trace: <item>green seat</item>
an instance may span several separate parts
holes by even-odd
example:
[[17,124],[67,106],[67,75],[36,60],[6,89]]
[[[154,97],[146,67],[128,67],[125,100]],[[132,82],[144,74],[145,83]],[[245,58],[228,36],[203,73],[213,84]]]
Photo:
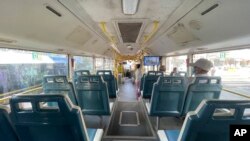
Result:
[[[196,110],[196,111],[188,113],[181,130],[179,133],[175,131],[174,133],[170,130],[165,131],[168,141],[177,141],[177,135],[178,137],[178,141],[230,141],[230,125],[249,125],[250,121],[250,117],[247,113],[247,111],[250,107],[250,101],[230,100],[204,100]],[[163,133],[162,131],[158,131],[158,134]],[[228,112],[223,112],[223,110],[226,111]],[[163,137],[162,134],[159,136]]]
[[150,71],[146,74],[148,75],[145,75],[143,85],[143,89],[142,93],[143,91],[142,95],[143,93],[143,98],[151,98],[152,88],[153,90],[153,84],[157,81],[159,76],[163,76],[163,72],[159,71]]
[[108,96],[107,85],[104,81],[102,77],[97,75],[90,75],[88,76],[82,76],[78,77],[78,80],[76,86],[77,96],[78,103],[81,108],[83,113],[87,115],[110,115],[109,97]]
[[105,82],[107,82],[108,91],[109,95],[109,98],[116,98],[117,92],[116,94],[116,90],[119,88],[117,88],[115,79],[114,75],[113,75],[111,70],[98,70],[96,74],[99,75],[101,75],[103,78]]
[[74,85],[77,81],[77,78],[80,76],[90,75],[90,71],[88,70],[76,70],[78,71],[74,71]]
[[160,116],[158,117],[165,116],[172,116],[176,117],[181,116],[185,99],[186,86],[186,82],[184,77],[166,77],[160,76],[157,82],[157,83],[154,84],[153,88],[151,101],[149,105],[146,105],[149,112],[149,115],[154,116]]
[[67,77],[63,75],[47,75],[49,76],[44,76],[43,81],[43,90],[45,94],[63,94],[68,95],[73,104],[78,105],[76,98],[75,91],[72,83],[70,82],[68,82]]
[[144,73],[141,79],[140,87],[140,91],[144,90],[143,89],[143,86],[146,73],[145,75]]
[[0,141],[19,141],[19,140],[15,131],[11,122],[9,115],[9,110],[6,106],[0,105]]
[[219,99],[222,88],[221,82],[221,78],[219,77],[196,77],[195,81],[194,83],[189,85],[188,87],[187,94],[185,99],[185,103],[183,113],[183,115],[185,115],[190,111],[194,111],[198,106],[201,102],[202,100],[207,99]]
[[[67,95],[56,94],[52,95],[52,94],[48,95],[44,94],[45,95],[21,95],[15,96],[10,99],[11,113],[11,117],[13,124],[16,128],[17,133],[21,141],[90,141],[90,139],[94,140],[96,139],[92,137],[94,133],[97,138],[102,133],[102,129],[98,129],[95,133],[92,129],[89,137],[83,118],[83,116],[79,107],[73,105]],[[52,107],[47,105],[48,102],[52,102],[55,103],[56,107]],[[27,104],[30,105],[26,107],[22,104]]]

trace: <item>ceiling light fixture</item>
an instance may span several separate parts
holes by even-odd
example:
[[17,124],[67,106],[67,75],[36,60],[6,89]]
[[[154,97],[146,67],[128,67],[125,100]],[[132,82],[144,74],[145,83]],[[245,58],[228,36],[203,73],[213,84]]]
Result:
[[125,14],[132,15],[136,13],[137,11],[138,6],[139,2],[139,0],[122,0],[122,6],[124,15]]

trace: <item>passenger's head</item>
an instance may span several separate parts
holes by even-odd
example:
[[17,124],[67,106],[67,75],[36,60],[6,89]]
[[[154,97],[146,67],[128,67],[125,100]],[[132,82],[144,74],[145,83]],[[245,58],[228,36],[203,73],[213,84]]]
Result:
[[139,69],[141,65],[140,64],[136,64],[136,68]]
[[166,68],[165,65],[161,65],[159,69],[159,70],[164,72],[165,70],[166,72]]
[[195,75],[200,74],[207,74],[213,66],[212,62],[206,59],[202,58],[200,59],[199,59],[194,63],[193,63],[189,65],[194,67],[194,73]]
[[173,72],[177,72],[177,67],[174,67],[173,70]]

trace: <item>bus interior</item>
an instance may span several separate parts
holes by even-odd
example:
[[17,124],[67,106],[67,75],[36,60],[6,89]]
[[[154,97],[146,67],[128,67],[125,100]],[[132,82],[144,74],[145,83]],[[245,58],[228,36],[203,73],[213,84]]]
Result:
[[[250,134],[246,130],[250,124],[250,0],[101,0],[0,0],[0,141],[162,141],[217,141],[250,140],[241,137]],[[206,71],[206,75],[200,76],[194,75],[198,66],[192,66],[200,60],[211,62],[212,66]],[[244,128],[241,133],[236,132]]]

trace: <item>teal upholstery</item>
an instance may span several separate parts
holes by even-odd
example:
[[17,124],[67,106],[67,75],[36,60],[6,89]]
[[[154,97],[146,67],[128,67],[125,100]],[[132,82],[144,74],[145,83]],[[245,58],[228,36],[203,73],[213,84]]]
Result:
[[94,141],[95,135],[96,135],[97,129],[91,128],[87,128],[87,131],[89,138],[90,141]]
[[196,77],[195,81],[194,83],[189,85],[188,88],[184,106],[183,115],[185,115],[190,111],[194,111],[201,102],[202,100],[207,99],[219,99],[222,87],[221,82],[221,78],[219,77]]
[[10,119],[9,114],[7,107],[0,105],[0,141],[19,141],[15,131],[13,127]]
[[[89,141],[87,131],[80,108],[76,106],[74,106],[66,95],[56,94],[52,95],[52,94],[48,95],[21,95],[15,96],[10,99],[11,113],[11,117],[13,124],[16,128],[17,133],[20,138],[20,141]],[[58,107],[52,108],[46,105],[46,102],[53,102],[57,103]],[[20,105],[23,103],[30,103],[31,107],[29,108],[21,108],[24,107]]]
[[[49,76],[44,76],[43,81],[43,90],[45,94],[63,94],[68,95],[73,104],[78,105],[76,98],[76,96],[74,88],[71,82],[68,82],[67,77],[63,75],[47,75]],[[53,106],[52,103],[48,103],[52,106]]]
[[[244,111],[250,108],[250,101],[229,101],[212,100],[210,101],[203,101],[201,105],[199,106],[195,112],[196,113],[189,113],[186,118],[180,133],[179,141],[229,141],[229,140],[230,132],[229,134],[230,125],[238,124],[239,125],[245,125],[246,123],[248,126],[250,122],[250,118],[248,114],[248,116],[244,116]],[[223,108],[235,110],[235,112],[228,114],[216,114],[217,109],[221,109]]]
[[186,89],[186,85],[187,85],[184,77],[166,77],[160,76],[157,82],[157,83],[154,84],[153,88],[151,101],[150,106],[150,110],[149,114],[152,116],[179,116],[182,114],[182,110],[184,105]]
[[[177,130],[165,130],[165,136],[168,141],[224,141],[229,141],[230,133],[230,125],[249,125],[250,121],[250,116],[246,112],[250,107],[250,101],[248,100],[203,100],[196,110],[188,113],[185,119],[184,123],[180,132]],[[158,132],[159,137],[164,140],[164,137],[160,136],[159,131]]]
[[149,71],[145,76],[143,84],[143,98],[151,98],[152,88],[153,90],[153,84],[157,81],[159,76],[163,76],[163,72],[159,71]]
[[107,84],[106,83],[101,76],[95,75],[91,75],[87,76],[82,76],[78,77],[78,80],[76,85],[77,97],[78,103],[81,108],[83,113],[87,115],[109,115],[110,113],[109,100],[107,88]]
[[90,75],[90,71],[88,70],[76,70],[78,71],[74,71],[74,83],[78,82],[77,81],[77,78],[80,76]]
[[165,133],[167,137],[168,141],[177,141],[178,137],[180,133],[180,131],[178,130],[166,130]]
[[141,79],[140,86],[140,91],[144,90],[143,89],[143,86],[146,73],[145,75],[144,73]]
[[99,75],[101,75],[103,78],[105,82],[107,82],[109,97],[110,98],[116,98],[116,90],[117,90],[115,78],[111,71],[112,70],[98,70],[96,74]]
[[118,90],[118,82],[116,77],[114,77],[115,81],[115,89]]

